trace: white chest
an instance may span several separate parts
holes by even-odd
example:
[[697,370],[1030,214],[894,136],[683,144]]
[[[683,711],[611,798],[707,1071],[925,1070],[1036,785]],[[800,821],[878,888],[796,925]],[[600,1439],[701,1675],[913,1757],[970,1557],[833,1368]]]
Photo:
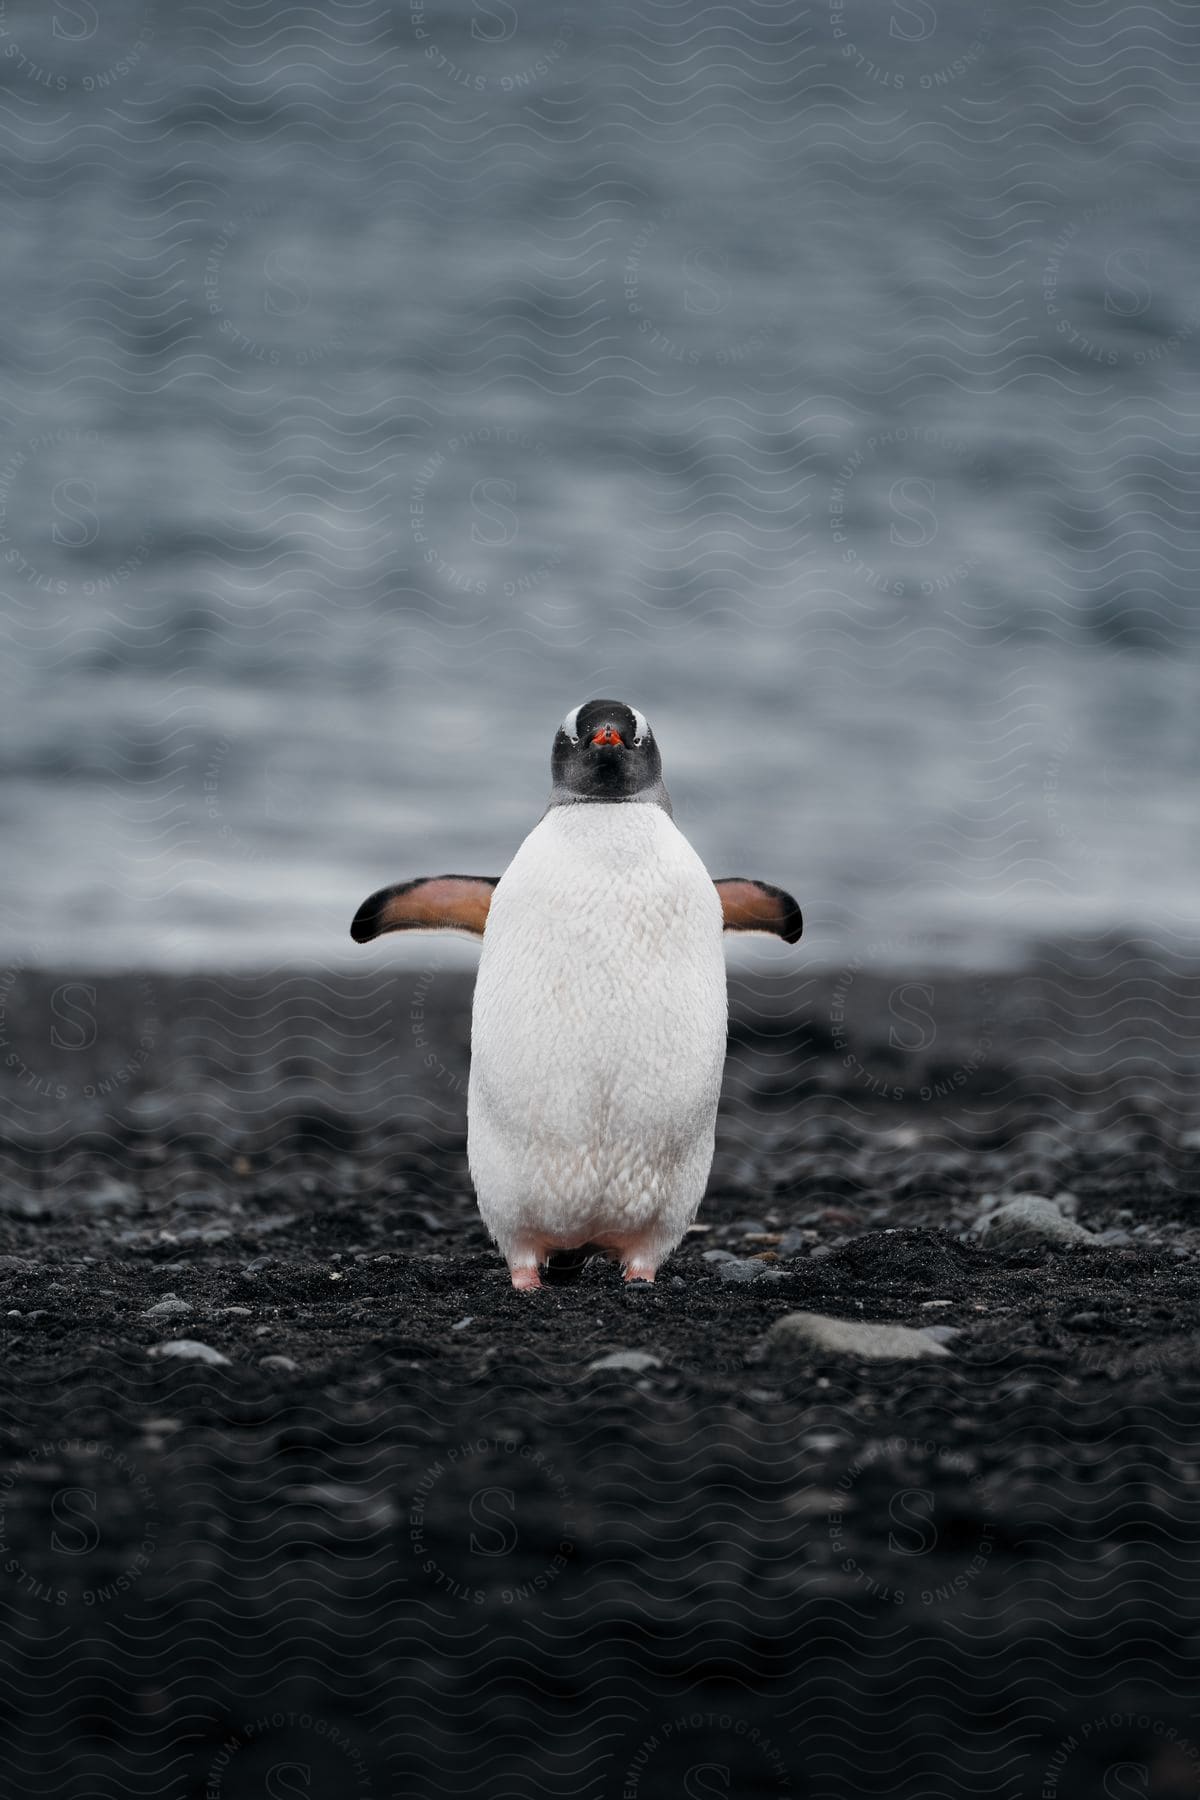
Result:
[[622,1106],[639,1120],[651,1109],[685,1109],[699,1088],[707,1094],[724,1052],[726,1009],[721,907],[711,879],[693,848],[659,807],[634,804],[584,804],[552,809],[523,843],[495,891],[485,933],[474,1004],[473,1053],[486,1092],[515,1092],[536,1085],[545,1115],[580,1118],[581,1108]]
[[536,1247],[598,1242],[632,1254],[640,1245],[652,1268],[679,1238],[700,1202],[709,1168],[725,1047],[726,997],[721,908],[714,886],[698,857],[660,808],[641,804],[586,804],[552,809],[525,841],[495,891],[486,926],[473,1012],[467,1150],[482,1215],[506,1254],[533,1257]]

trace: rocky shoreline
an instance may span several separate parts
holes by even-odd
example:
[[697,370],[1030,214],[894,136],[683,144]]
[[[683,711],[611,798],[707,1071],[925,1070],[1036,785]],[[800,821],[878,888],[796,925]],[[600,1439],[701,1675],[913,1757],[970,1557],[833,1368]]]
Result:
[[462,1149],[470,978],[435,968],[351,976],[105,977],[17,970],[1,994],[0,1301],[6,1340],[0,1530],[10,1767],[21,1790],[159,1796],[577,1791],[599,1797],[676,1792],[1094,1797],[1114,1769],[1144,1770],[1130,1792],[1181,1798],[1197,1791],[1195,1501],[1200,1376],[1196,969],[1161,970],[1139,945],[1112,941],[1047,951],[1024,971],[987,977],[874,970],[735,975],[730,1059],[713,1180],[697,1227],[649,1290],[591,1264],[575,1286],[515,1296],[475,1214]]

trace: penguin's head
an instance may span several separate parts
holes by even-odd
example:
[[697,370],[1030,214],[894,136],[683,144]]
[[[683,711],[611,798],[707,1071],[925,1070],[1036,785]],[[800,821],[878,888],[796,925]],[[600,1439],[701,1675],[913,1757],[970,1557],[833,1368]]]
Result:
[[572,709],[557,730],[552,751],[552,806],[580,801],[616,802],[645,801],[672,810],[662,778],[662,766],[657,744],[644,715],[622,702],[595,698]]

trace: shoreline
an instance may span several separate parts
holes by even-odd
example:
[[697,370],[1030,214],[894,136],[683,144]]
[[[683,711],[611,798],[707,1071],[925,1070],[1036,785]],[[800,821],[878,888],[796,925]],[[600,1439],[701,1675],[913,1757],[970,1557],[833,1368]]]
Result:
[[[26,1721],[22,1765],[31,1792],[62,1764],[160,1800],[168,1761],[186,1771],[180,1793],[259,1794],[273,1768],[310,1767],[315,1791],[470,1793],[534,1780],[532,1743],[587,1770],[586,1793],[679,1791],[696,1769],[728,1768],[733,1791],[844,1792],[845,1758],[856,1743],[855,1792],[902,1800],[990,1788],[1091,1800],[1114,1757],[1158,1771],[1185,1754],[1194,1695],[1186,1647],[1200,1625],[1200,1597],[1180,1569],[1191,1516],[1200,1371],[1200,1160],[1194,1046],[1200,975],[1183,968],[1168,982],[1119,946],[1105,959],[1056,956],[1013,977],[873,974],[840,990],[837,972],[731,980],[730,1051],[710,1188],[695,1228],[645,1292],[592,1263],[575,1286],[516,1295],[475,1211],[463,1147],[470,976],[371,971],[342,986],[305,976],[104,978],[34,976],[7,998],[0,1068],[0,1314],[5,1324],[0,1539],[14,1633],[5,1680]],[[917,1333],[921,1360],[885,1360],[768,1334],[791,1312]],[[1052,1200],[1061,1235],[1001,1241],[984,1226],[989,1197],[1025,1190]],[[47,1064],[52,1021],[61,1098],[30,1097],[4,1055]],[[99,1086],[149,1034],[153,1049],[112,1099]],[[1152,1679],[1128,1666],[1129,1637],[1158,1646]],[[42,1681],[44,1641],[69,1679]],[[100,1750],[89,1720],[98,1707],[112,1723]]]

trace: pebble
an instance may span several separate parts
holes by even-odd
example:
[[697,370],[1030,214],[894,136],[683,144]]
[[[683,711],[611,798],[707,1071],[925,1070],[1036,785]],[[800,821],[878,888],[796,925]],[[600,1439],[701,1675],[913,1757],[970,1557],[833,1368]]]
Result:
[[298,1371],[300,1365],[288,1356],[279,1354],[272,1354],[261,1358],[259,1362],[260,1368],[292,1372]]
[[877,1360],[911,1360],[935,1357],[946,1357],[950,1354],[932,1330],[848,1320],[803,1311],[784,1315],[771,1326],[765,1341],[768,1352],[779,1356],[796,1354],[807,1348]]
[[469,1315],[453,1323],[449,1329],[453,1332],[460,1332],[467,1328],[473,1321],[473,1316]]
[[81,1196],[81,1204],[89,1210],[97,1212],[117,1211],[133,1205],[137,1199],[137,1189],[129,1183],[113,1179],[101,1183],[95,1188]]
[[1064,1214],[1054,1202],[1044,1196],[1033,1194],[1019,1194],[1002,1201],[993,1208],[986,1208],[977,1217],[976,1228],[989,1244],[1019,1247],[1046,1245],[1057,1246],[1097,1243],[1095,1235]]
[[159,1357],[167,1357],[217,1366],[230,1366],[230,1359],[213,1347],[197,1340],[181,1339],[168,1341],[152,1347],[150,1354]]
[[192,1310],[190,1303],[173,1293],[169,1293],[157,1302],[143,1309],[142,1316],[150,1318],[185,1314]]
[[652,1368],[658,1368],[662,1366],[660,1358],[648,1352],[630,1349],[616,1351],[589,1364],[589,1372],[608,1371],[635,1373],[643,1373]]
[[778,1252],[781,1257],[793,1256],[802,1253],[815,1239],[816,1234],[808,1229],[791,1229],[783,1235],[778,1246]]
[[724,1249],[718,1248],[702,1252],[702,1259],[710,1263],[730,1263],[738,1261],[736,1254]]
[[766,1279],[782,1279],[782,1273],[755,1259],[745,1260],[735,1259],[717,1264],[717,1272],[720,1279],[727,1282],[747,1283],[760,1281]]

